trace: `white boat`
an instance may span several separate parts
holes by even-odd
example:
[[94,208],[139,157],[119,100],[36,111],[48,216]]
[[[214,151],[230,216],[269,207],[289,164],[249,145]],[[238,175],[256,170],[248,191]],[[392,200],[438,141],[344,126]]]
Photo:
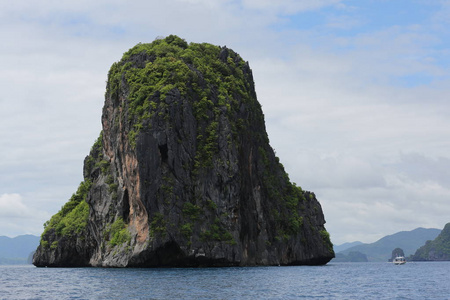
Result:
[[393,261],[394,264],[397,265],[401,265],[406,263],[405,257],[401,256],[397,256]]

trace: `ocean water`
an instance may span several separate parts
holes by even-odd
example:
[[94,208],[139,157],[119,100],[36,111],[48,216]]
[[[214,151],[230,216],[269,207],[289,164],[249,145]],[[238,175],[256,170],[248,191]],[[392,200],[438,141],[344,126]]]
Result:
[[33,266],[0,266],[0,299],[450,299],[450,262],[412,262],[399,266],[388,263],[331,263],[324,266],[220,268],[180,269],[112,269],[90,268],[37,268]]

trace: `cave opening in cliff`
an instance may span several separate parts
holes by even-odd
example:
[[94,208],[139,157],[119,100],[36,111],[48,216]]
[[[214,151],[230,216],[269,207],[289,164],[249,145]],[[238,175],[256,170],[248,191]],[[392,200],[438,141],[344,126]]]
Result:
[[123,212],[122,216],[124,221],[127,223],[129,222],[130,207],[129,200],[129,196],[128,191],[129,190],[125,189],[123,199]]
[[162,161],[165,162],[167,162],[168,158],[168,148],[167,144],[163,144],[158,146]]

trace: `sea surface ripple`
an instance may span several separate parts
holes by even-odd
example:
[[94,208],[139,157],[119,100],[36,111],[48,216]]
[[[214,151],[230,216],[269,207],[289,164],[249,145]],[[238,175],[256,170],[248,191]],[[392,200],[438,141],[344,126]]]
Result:
[[214,299],[426,299],[450,299],[450,262],[410,262],[401,266],[396,266],[390,263],[331,263],[325,266],[218,268],[180,269],[118,269],[86,268],[38,268],[31,266],[0,266],[0,299]]

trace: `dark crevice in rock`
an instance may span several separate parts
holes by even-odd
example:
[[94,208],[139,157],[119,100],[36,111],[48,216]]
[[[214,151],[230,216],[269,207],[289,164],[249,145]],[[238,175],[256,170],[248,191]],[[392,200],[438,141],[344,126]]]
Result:
[[123,199],[123,219],[126,223],[130,223],[129,222],[130,207],[129,198],[128,191],[129,190],[125,189]]
[[167,144],[163,144],[158,146],[162,162],[167,163],[168,157],[168,148]]

